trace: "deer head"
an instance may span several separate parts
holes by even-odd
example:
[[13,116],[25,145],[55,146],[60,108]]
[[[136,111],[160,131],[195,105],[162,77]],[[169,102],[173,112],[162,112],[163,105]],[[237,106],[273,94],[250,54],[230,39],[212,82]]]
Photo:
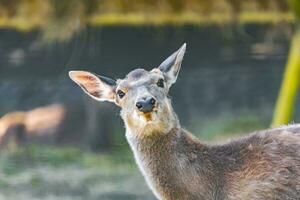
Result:
[[127,74],[124,79],[114,79],[101,76],[85,71],[70,71],[69,74],[70,78],[81,87],[86,94],[98,101],[109,101],[114,103],[121,108],[121,116],[125,123],[126,127],[137,134],[142,133],[144,134],[149,133],[158,132],[162,133],[175,126],[178,122],[176,115],[172,108],[170,100],[168,97],[168,92],[172,84],[175,83],[178,75],[186,48],[186,44],[183,44],[181,48],[175,52],[157,67],[149,71],[142,69],[136,69]]

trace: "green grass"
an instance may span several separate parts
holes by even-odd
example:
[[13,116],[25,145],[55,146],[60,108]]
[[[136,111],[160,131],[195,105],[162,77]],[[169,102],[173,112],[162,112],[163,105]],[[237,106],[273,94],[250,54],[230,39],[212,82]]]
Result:
[[136,166],[131,154],[124,152],[115,152],[103,154],[96,154],[73,148],[66,148],[34,145],[18,149],[7,149],[1,152],[0,157],[0,199],[58,199],[106,199],[110,200],[119,199],[153,199],[152,193],[150,192]]
[[128,151],[123,150],[121,154],[118,152],[113,152],[101,154],[97,154],[83,151],[79,149],[70,147],[56,147],[48,146],[32,145],[27,147],[17,148],[4,149],[0,155],[0,167],[2,171],[6,174],[15,174],[24,170],[25,169],[29,169],[33,167],[37,167],[42,165],[46,165],[50,167],[57,168],[64,167],[70,165],[75,165],[79,167],[86,168],[95,168],[102,167],[108,172],[114,172],[112,170],[121,170],[117,168],[127,169],[125,170],[130,171],[135,170],[134,161],[131,155]]

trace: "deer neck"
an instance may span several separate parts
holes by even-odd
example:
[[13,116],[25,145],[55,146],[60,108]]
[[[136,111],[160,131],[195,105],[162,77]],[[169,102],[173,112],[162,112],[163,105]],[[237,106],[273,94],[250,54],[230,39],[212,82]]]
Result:
[[[135,160],[147,183],[158,199],[166,199],[162,194],[161,190],[163,190],[162,185],[167,182],[169,183],[174,182],[175,175],[176,171],[175,167],[176,165],[174,162],[176,161],[175,154],[176,139],[180,131],[180,127],[172,127],[168,133],[163,133],[153,132],[152,134],[145,137],[141,137],[140,135],[136,135],[131,129],[127,129],[126,133],[126,137],[129,143],[134,154]],[[149,134],[148,130],[146,134]]]
[[[184,194],[191,188],[184,187],[189,184],[183,182],[193,180],[196,176],[195,169],[189,164],[193,159],[197,159],[194,154],[194,149],[198,149],[205,151],[206,147],[197,141],[193,136],[182,129],[177,119],[176,115],[172,115],[175,116],[173,123],[167,130],[161,132],[157,130],[153,129],[150,135],[148,130],[144,129],[144,133],[140,130],[130,127],[125,121],[126,127],[126,137],[133,151],[135,159],[149,186],[159,199],[195,199],[192,197],[185,197]],[[198,182],[198,179],[193,182]],[[196,186],[199,187],[200,183]]]
[[144,127],[139,127],[133,126],[125,121],[126,131],[126,137],[134,153],[137,162],[140,168],[144,171],[144,168],[150,167],[149,163],[154,163],[153,160],[158,162],[162,161],[166,162],[166,159],[173,159],[173,155],[176,149],[175,147],[182,132],[180,124],[175,113],[174,113],[171,118],[167,120],[169,123],[155,124],[150,124]]

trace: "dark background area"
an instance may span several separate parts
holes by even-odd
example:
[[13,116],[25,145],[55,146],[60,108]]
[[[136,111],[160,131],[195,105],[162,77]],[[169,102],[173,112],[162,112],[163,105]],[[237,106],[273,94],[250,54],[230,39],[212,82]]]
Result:
[[[178,28],[172,27],[121,27],[89,28],[76,36],[68,42],[46,45],[39,42],[40,32],[22,33],[11,30],[0,30],[0,59],[1,63],[0,74],[1,79],[0,90],[0,113],[4,114],[16,110],[27,110],[55,103],[63,104],[67,110],[67,119],[56,138],[55,143],[67,143],[80,145],[97,149],[105,149],[124,141],[123,135],[124,131],[122,122],[118,116],[119,109],[109,103],[102,103],[96,102],[88,97],[76,86],[69,79],[67,74],[69,70],[86,70],[115,78],[122,78],[131,70],[141,67],[149,70],[157,66],[183,43],[187,42],[187,51],[177,83],[171,88],[171,95],[175,109],[183,125],[188,129],[197,132],[201,137],[201,132],[211,128],[214,122],[223,121],[229,117],[237,120],[251,116],[256,118],[261,125],[267,127],[270,122],[282,77],[288,51],[288,31],[291,27],[284,25],[280,27],[268,25],[248,25],[241,27],[223,27],[209,26],[204,28],[200,27],[186,26]],[[299,110],[295,118],[299,120]],[[214,138],[208,134],[205,138]]]

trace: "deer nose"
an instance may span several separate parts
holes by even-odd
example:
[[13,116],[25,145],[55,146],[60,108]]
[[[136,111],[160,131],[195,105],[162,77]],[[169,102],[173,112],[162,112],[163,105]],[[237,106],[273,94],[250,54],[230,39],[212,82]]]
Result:
[[153,109],[155,106],[156,100],[152,97],[148,97],[144,98],[140,100],[136,103],[136,108],[137,106],[138,110],[144,113],[147,113],[153,111]]

